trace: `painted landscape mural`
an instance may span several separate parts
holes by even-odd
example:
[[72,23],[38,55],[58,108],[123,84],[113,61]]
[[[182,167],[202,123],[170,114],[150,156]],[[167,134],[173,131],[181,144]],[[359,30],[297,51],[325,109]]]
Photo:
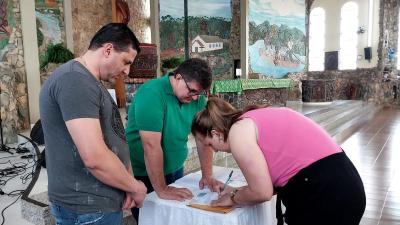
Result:
[[250,59],[249,72],[261,74],[265,76],[276,78],[282,78],[290,72],[299,72],[304,70],[305,60],[305,5],[304,0],[249,0],[249,53]]
[[63,0],[35,0],[35,12],[37,28],[37,36],[39,52],[39,57],[42,63],[47,48],[50,44],[54,45],[60,43],[65,43],[65,29],[63,17]]
[[161,61],[169,67],[174,66],[172,62],[170,64],[168,60],[173,61],[174,57],[178,63],[184,60],[185,55],[184,48],[184,7],[183,0],[163,0],[159,3],[160,5],[160,39]]
[[15,27],[15,21],[13,16],[12,7],[13,2],[10,0],[0,1],[0,61],[5,61],[4,57],[5,57],[7,52],[16,48],[15,44],[9,43],[10,37]]
[[[229,42],[231,22],[231,9],[230,0],[206,0],[202,1],[188,0],[189,53],[191,58],[201,58],[209,62],[214,77],[218,79],[227,79],[231,77],[231,70],[233,61],[229,49]],[[184,41],[184,19],[183,0],[164,0],[160,2],[160,37],[161,59],[163,63],[174,61],[178,63],[183,61],[185,56]],[[170,63],[173,67],[177,64]]]

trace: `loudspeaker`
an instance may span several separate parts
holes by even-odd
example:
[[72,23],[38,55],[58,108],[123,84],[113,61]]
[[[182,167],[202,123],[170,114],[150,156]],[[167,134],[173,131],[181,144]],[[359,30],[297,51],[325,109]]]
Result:
[[325,70],[337,70],[338,68],[338,51],[332,51],[330,52],[325,52],[325,63],[324,61],[325,66]]
[[233,68],[234,79],[236,79],[240,77],[241,76],[240,65],[240,59],[234,59],[234,70]]
[[371,47],[367,47],[365,48],[364,49],[364,53],[366,61],[367,60],[371,60],[372,58],[372,51]]
[[41,120],[39,119],[34,125],[32,129],[30,134],[30,138],[35,142],[40,145],[43,145],[44,143],[44,135],[42,127]]

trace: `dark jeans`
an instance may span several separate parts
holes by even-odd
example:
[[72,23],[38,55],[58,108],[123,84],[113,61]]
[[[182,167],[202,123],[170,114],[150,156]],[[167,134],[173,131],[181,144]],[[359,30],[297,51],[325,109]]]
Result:
[[[183,177],[183,168],[180,169],[170,174],[165,175],[165,180],[167,185],[168,185],[175,182],[178,179],[182,177]],[[135,179],[139,180],[143,182],[147,188],[147,193],[150,193],[154,191],[154,189],[148,176],[135,176]],[[131,211],[133,216],[139,225],[139,208],[132,208]]]
[[92,213],[79,213],[51,203],[51,213],[54,217],[57,225],[115,225],[122,225],[123,216],[122,211],[112,212],[102,212],[100,211]]
[[[344,152],[340,152],[326,157],[313,163],[300,171],[293,177],[289,181],[284,187],[276,188],[279,197],[286,208],[284,216],[285,222],[289,225],[358,225],[364,212],[366,204],[366,197],[362,181],[356,169]],[[279,210],[277,205],[277,215]]]

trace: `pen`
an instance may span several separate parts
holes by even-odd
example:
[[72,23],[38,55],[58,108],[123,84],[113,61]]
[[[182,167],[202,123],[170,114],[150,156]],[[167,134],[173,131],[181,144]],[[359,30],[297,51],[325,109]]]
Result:
[[224,184],[224,185],[221,191],[225,191],[223,190],[225,189],[227,184],[230,180],[232,176],[233,172],[233,171],[232,169],[228,177],[228,178]]

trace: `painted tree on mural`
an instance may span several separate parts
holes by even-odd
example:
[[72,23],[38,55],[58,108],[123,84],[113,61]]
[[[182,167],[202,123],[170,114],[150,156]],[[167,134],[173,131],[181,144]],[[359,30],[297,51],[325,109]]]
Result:
[[225,18],[219,17],[206,17],[208,16],[198,17],[190,16],[188,17],[189,23],[189,38],[192,39],[196,37],[197,35],[202,34],[208,35],[217,36],[223,39],[229,39],[230,35],[230,30],[231,22],[226,20]]
[[163,37],[167,37],[165,38],[161,38],[161,49],[174,48],[181,48],[184,46],[183,33],[183,23],[184,19],[182,18],[174,18],[168,15],[166,16],[161,17],[160,28],[161,26],[160,32],[160,36]]
[[8,23],[6,18],[7,14],[6,10],[7,8],[7,1],[3,1],[1,2],[0,3],[0,34],[8,33],[7,32],[6,28],[8,25]]
[[288,60],[293,61],[298,60],[302,62],[296,55],[305,55],[305,46],[304,44],[305,36],[303,32],[296,28],[290,28],[286,25],[282,25],[278,26],[274,24],[271,25],[268,21],[266,21],[258,26],[253,22],[249,22],[249,45],[253,45],[257,40],[263,40],[265,48],[272,48],[274,51],[274,64],[277,65],[279,56],[283,51],[287,52],[281,57],[287,57]]
[[[204,34],[209,35],[218,36],[223,39],[229,39],[230,33],[230,22],[225,19],[221,17],[198,17],[188,16],[189,26],[189,38],[190,40],[194,38],[199,34]],[[175,18],[169,15],[165,16],[162,16],[160,20],[160,44],[161,50],[172,48],[184,48],[184,38],[183,34],[184,30],[184,18]]]
[[0,61],[1,61],[8,50],[9,39],[15,25],[15,23],[12,11],[12,5],[9,1],[5,0],[0,2]]
[[[184,57],[184,18],[175,18],[169,15],[161,16],[160,21],[160,44],[162,55],[166,58],[172,57],[169,55],[183,59]],[[231,22],[222,17],[194,16],[188,16],[189,36],[189,43],[198,35],[204,35],[217,36],[224,40],[229,40],[230,36],[230,30]],[[229,41],[224,41],[223,49],[211,52],[203,52],[200,54],[191,53],[191,57],[193,56],[205,58],[213,58],[214,60],[219,62],[212,66],[213,75],[218,75],[230,72],[232,58],[229,52]]]
[[271,0],[266,2],[262,0],[249,0],[249,53],[250,63],[249,72],[256,73],[275,78],[280,78],[284,77],[289,73],[304,71],[305,61],[305,3],[301,0]]
[[9,25],[8,19],[9,21],[8,10],[9,12],[8,6],[8,2],[6,1],[1,1],[0,4],[0,39],[1,43],[0,50],[5,44],[7,44],[2,42],[8,41],[8,37],[9,37],[12,31],[12,29]]
[[[232,65],[233,61],[230,51],[231,21],[231,0],[219,0],[187,1],[187,16],[185,19],[185,9],[183,0],[164,0],[160,2],[160,53],[162,65],[176,64],[171,62],[182,62],[185,58],[187,52],[189,58],[200,58],[208,62],[214,75],[219,79],[227,78],[231,78]],[[184,30],[187,21],[188,30],[187,37]],[[188,48],[184,49],[187,42]]]

